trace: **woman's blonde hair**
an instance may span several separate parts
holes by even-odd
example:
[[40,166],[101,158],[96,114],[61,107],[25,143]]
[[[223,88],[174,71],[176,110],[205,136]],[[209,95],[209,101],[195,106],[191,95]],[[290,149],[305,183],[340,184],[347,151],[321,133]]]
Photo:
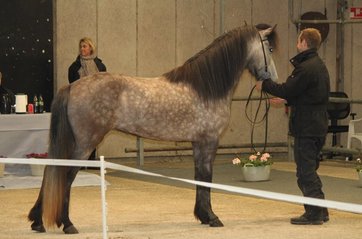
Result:
[[81,48],[81,43],[85,43],[89,45],[91,48],[91,54],[95,53],[96,46],[95,45],[91,39],[92,38],[86,37],[82,37],[84,38],[80,39],[79,44],[79,52]]

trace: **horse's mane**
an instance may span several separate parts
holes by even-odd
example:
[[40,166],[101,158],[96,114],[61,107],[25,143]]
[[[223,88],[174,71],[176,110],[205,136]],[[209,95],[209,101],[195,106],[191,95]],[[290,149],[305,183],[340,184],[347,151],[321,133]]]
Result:
[[213,41],[211,44],[189,59],[182,65],[164,74],[163,76],[172,82],[189,84],[197,93],[199,97],[207,101],[217,99],[224,98],[239,79],[246,62],[247,46],[247,42],[258,36],[258,31],[255,27],[247,26],[246,27],[234,29],[222,35]]

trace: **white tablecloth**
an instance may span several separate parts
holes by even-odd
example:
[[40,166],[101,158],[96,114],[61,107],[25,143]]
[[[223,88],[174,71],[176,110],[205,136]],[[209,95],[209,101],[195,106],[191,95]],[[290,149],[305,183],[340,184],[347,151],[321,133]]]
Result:
[[10,115],[2,114],[0,116],[0,156],[11,157],[25,157],[26,154],[35,153],[43,153],[47,152],[51,113],[44,113],[42,114],[8,114]]

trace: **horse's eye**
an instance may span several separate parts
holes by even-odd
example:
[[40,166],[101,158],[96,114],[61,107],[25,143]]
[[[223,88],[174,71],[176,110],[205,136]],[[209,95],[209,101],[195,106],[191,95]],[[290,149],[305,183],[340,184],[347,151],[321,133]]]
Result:
[[269,50],[272,54],[273,51],[273,48],[269,48]]

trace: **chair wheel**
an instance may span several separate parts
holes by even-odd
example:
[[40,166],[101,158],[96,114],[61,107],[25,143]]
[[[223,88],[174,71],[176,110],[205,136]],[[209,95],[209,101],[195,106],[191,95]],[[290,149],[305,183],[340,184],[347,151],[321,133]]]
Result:
[[345,161],[352,161],[353,160],[353,156],[351,155],[347,156],[346,155]]

